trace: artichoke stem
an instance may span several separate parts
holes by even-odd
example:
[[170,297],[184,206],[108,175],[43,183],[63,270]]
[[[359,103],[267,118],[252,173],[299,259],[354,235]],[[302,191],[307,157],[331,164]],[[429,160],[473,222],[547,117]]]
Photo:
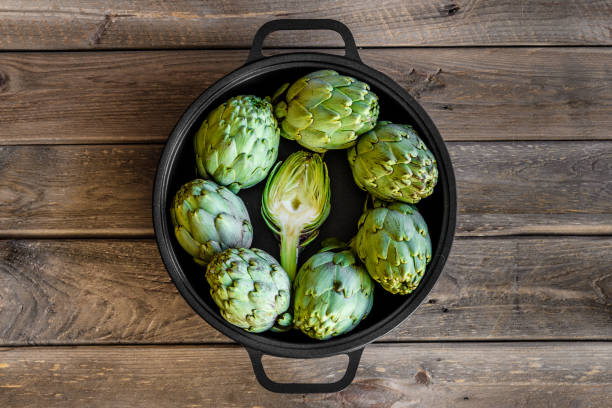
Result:
[[297,253],[300,235],[298,230],[297,232],[291,231],[282,231],[281,236],[281,252],[280,256],[281,260],[281,265],[288,275],[291,282],[293,282],[297,269]]

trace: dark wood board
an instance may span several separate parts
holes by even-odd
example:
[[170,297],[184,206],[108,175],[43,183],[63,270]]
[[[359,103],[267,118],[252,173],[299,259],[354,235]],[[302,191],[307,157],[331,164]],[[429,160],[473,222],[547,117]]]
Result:
[[[0,9],[0,49],[80,49],[224,47],[249,47],[256,30],[267,21],[279,18],[330,18],[342,21],[352,30],[359,46],[479,46],[504,45],[612,45],[609,22],[612,15],[612,3],[607,0],[574,0],[570,2],[560,0],[519,2],[508,0],[480,1],[475,0],[435,1],[422,0],[377,2],[362,0],[329,2],[292,0],[283,2],[265,0],[247,1],[200,2],[185,0],[166,2],[147,0],[136,2],[124,0],[82,0],[77,3],[36,0],[32,1],[4,0]],[[269,43],[273,46],[342,46],[339,36],[326,32],[291,32],[271,37]]]
[[[0,345],[40,344],[192,343],[217,343],[231,341],[207,324],[193,312],[178,293],[166,272],[152,240],[0,240]],[[462,340],[538,340],[563,339],[612,340],[612,237],[560,237],[541,238],[515,237],[499,239],[457,239],[440,280],[420,308],[401,325],[380,340],[385,341]]]
[[[345,391],[334,394],[287,395],[270,393],[256,383],[245,349],[236,346],[78,347],[31,348],[0,348],[0,402],[4,406],[17,406],[25,408],[78,406],[99,407],[288,407],[430,407],[487,407],[547,406],[563,408],[607,406],[612,396],[612,344],[608,343],[472,343],[371,345],[366,348],[354,382]],[[305,360],[263,359],[268,374],[277,380],[305,382],[328,381],[341,375],[345,364],[339,356],[329,359]]]
[[[0,5],[0,407],[324,407],[406,408],[411,407],[606,407],[612,400],[612,42],[612,0],[563,1],[461,0],[442,2],[415,0],[313,2],[256,0],[250,2],[86,0],[76,2],[3,0]],[[448,146],[455,169],[459,199],[457,236],[443,274],[421,306],[399,326],[366,348],[354,383],[337,394],[281,395],[268,392],[256,382],[246,351],[199,318],[178,293],[159,257],[151,223],[151,193],[156,166],[165,141],[183,111],[206,87],[243,64],[255,32],[264,22],[279,18],[334,18],[346,23],[354,34],[363,62],[396,81],[419,101],[434,120]],[[316,382],[338,380],[347,366],[344,355],[310,361],[264,357],[267,374],[277,381]],[[340,36],[329,31],[285,32],[268,36],[265,55],[303,50],[342,54]]]
[[[422,103],[447,141],[588,140],[612,138],[612,70],[612,50],[608,48],[442,48],[438,49],[375,49],[361,50],[364,62],[390,76]],[[181,114],[198,95],[215,81],[244,63],[247,51],[152,51],[147,52],[0,53],[0,144],[145,143],[165,141]],[[278,84],[272,84],[272,93]]]
[[[448,144],[456,173],[459,202],[458,235],[472,236],[530,234],[612,234],[612,141],[595,142],[501,142],[489,143],[453,142]],[[162,145],[64,145],[60,146],[0,146],[0,187],[3,209],[0,213],[0,237],[149,237],[153,235],[151,219],[151,192],[157,163],[162,149]]]

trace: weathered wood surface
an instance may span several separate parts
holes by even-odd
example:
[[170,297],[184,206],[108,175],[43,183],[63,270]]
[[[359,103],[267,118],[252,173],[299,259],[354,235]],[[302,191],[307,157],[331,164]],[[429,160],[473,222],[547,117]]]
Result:
[[[178,293],[166,272],[152,240],[51,240],[29,241],[0,241],[0,345],[40,344],[193,343],[213,343],[230,341],[195,314]],[[517,238],[501,239],[457,239],[443,274],[428,298],[415,313],[397,328],[380,340],[385,341],[455,340],[505,340],[568,339],[612,340],[612,237]]]
[[[256,383],[247,354],[241,347],[231,346],[18,348],[0,349],[0,402],[3,406],[42,407],[86,406],[91,407],[304,407],[312,406],[329,407],[498,407],[607,407],[612,396],[612,343],[418,344],[372,345],[366,348],[354,382],[344,391],[334,394],[286,395],[269,393]],[[286,381],[315,382],[338,377],[345,364],[338,358],[295,361],[273,358],[263,360],[270,377]]]
[[[352,31],[359,46],[556,45],[595,45],[612,44],[609,23],[612,13],[612,2],[605,0],[543,1],[518,2],[510,0],[481,1],[466,0],[435,2],[424,0],[374,2],[365,0],[330,2],[307,2],[294,0],[283,2],[264,0],[251,1],[197,2],[186,0],[163,2],[150,0],[135,2],[124,0],[87,0],[75,2],[43,0],[3,0],[0,10],[0,49],[44,49],[141,48],[233,47],[249,47],[256,31],[264,22],[279,18],[332,18],[344,22]],[[269,44],[275,46],[342,46],[339,36],[324,32],[290,32],[270,37]]]
[[[375,49],[362,51],[364,62],[387,74],[419,100],[432,117],[445,139],[450,141],[519,140],[587,140],[612,138],[612,71],[612,50],[608,48],[444,48],[440,49]],[[0,144],[10,144],[163,142],[182,113],[193,100],[216,80],[243,64],[247,51],[167,51],[161,52],[10,53],[0,55]]]
[[[0,52],[0,407],[347,407],[605,407],[612,401],[612,73],[612,47],[572,47],[612,44],[612,1],[427,1],[277,2],[266,0],[221,2],[94,0],[67,2],[60,0],[3,0],[0,5],[0,50],[90,50],[86,52]],[[342,393],[327,395],[280,395],[267,392],[256,383],[246,352],[197,316],[181,297],[167,275],[151,236],[151,188],[162,144],[183,111],[205,88],[243,63],[257,27],[274,18],[338,18],[354,32],[364,62],[392,77],[425,107],[446,140],[454,162],[459,194],[458,231],[451,255],[436,287],[413,315],[366,350],[354,383]],[[268,375],[279,381],[311,382],[338,379],[347,363],[341,356],[322,360],[263,359]],[[266,54],[288,51],[277,47],[341,47],[339,36],[329,32],[283,32],[268,37]],[[128,51],[138,49],[178,49],[163,51]]]
[[151,194],[157,162],[161,151],[160,145],[138,145],[134,146],[20,146],[0,147],[0,198],[3,210],[0,214],[0,236],[20,235],[21,230],[27,235],[50,237],[94,235],[113,236],[139,236],[152,234],[151,210]]
[[[457,179],[459,202],[458,235],[489,235],[563,233],[584,234],[612,234],[612,141],[596,142],[513,142],[479,143],[466,142],[448,143]],[[151,193],[156,166],[162,149],[161,145],[74,145],[70,146],[6,146],[0,147],[0,231],[1,237],[152,237],[151,206]]]

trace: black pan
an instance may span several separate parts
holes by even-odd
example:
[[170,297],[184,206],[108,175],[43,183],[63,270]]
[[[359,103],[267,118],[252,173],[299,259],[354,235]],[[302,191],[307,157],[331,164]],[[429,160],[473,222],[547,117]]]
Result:
[[[153,196],[153,215],[156,238],[161,256],[172,279],[181,294],[195,311],[213,327],[245,347],[250,356],[255,374],[260,384],[271,391],[289,393],[336,392],[348,386],[354,378],[364,346],[390,331],[408,317],[424,299],[437,281],[449,253],[454,235],[456,219],[456,184],[449,155],[440,134],[422,107],[402,88],[390,78],[362,63],[352,35],[346,26],[335,20],[276,20],[264,24],[256,33],[246,64],[218,81],[198,97],[182,116],[170,135],[158,165]],[[176,242],[169,214],[169,206],[174,195],[182,184],[196,178],[192,139],[207,113],[230,97],[242,94],[271,95],[282,83],[294,81],[307,73],[319,69],[332,69],[368,83],[380,99],[380,120],[411,124],[436,157],[439,173],[439,180],[433,194],[417,205],[428,225],[432,242],[433,256],[419,287],[408,296],[391,295],[377,285],[373,310],[352,332],[324,341],[313,340],[299,332],[252,334],[230,324],[222,318],[210,295],[202,267],[196,265]],[[320,239],[332,236],[348,241],[356,233],[356,224],[363,207],[365,193],[355,186],[346,157],[346,151],[328,151],[324,157],[329,169],[332,187],[332,207],[330,216],[321,228],[319,238],[300,253],[300,263],[306,260],[320,248]],[[266,376],[261,359],[264,354],[292,358],[318,358],[347,353],[350,360],[345,375],[338,382],[309,384],[277,383]],[[344,56],[310,52],[291,53],[267,57],[262,56],[263,40],[269,33],[280,30],[321,30],[334,30],[343,37],[346,52]],[[261,195],[265,182],[238,193],[248,208],[254,230],[253,247],[263,249],[278,258],[280,246],[260,215]],[[279,161],[300,148],[296,143],[281,138]]]

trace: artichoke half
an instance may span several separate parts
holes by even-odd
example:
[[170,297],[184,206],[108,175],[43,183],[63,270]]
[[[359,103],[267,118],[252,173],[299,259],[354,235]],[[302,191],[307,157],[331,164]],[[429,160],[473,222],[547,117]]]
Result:
[[359,135],[373,128],[378,117],[379,110],[378,99],[367,84],[332,70],[319,70],[311,73],[299,79],[290,86],[286,83],[274,95],[272,102],[276,102],[274,112],[279,122],[282,136],[292,140],[309,149],[321,153],[331,149],[344,149],[352,146]]
[[302,151],[297,151],[289,156],[284,162],[279,162],[272,171],[268,179],[263,193],[261,210],[263,218],[269,227],[281,239],[281,264],[293,282],[297,267],[297,250],[299,245],[305,246],[315,238],[318,233],[318,229],[328,216],[330,211],[330,182],[326,165],[319,154]]
[[358,232],[352,242],[352,246],[358,256],[364,264],[370,276],[379,283],[386,290],[394,294],[407,294],[412,292],[419,284],[432,255],[432,248],[427,226],[424,219],[413,205],[397,202],[390,203],[374,199],[373,208],[366,209],[358,221]]
[[215,256],[206,268],[206,279],[210,286],[210,294],[220,310],[221,315],[229,322],[250,332],[262,332],[272,328],[277,321],[281,324],[291,324],[290,314],[286,312],[290,305],[290,288],[291,284],[286,273],[273,257],[261,250],[240,248],[226,250]]
[[175,195],[170,210],[176,238],[180,244],[194,259],[199,264],[206,265],[214,255],[228,248],[234,248],[238,247],[247,248],[251,246],[253,235],[253,231],[248,212],[242,200],[228,189],[210,180],[197,179],[183,185]]
[[322,340],[349,332],[357,326],[369,313],[373,304],[374,284],[364,267],[359,262],[351,250],[341,245],[326,246],[326,239],[323,250],[314,255],[301,267],[293,284],[294,292],[293,304],[294,312],[294,326],[312,338]]
[[251,187],[265,178],[277,158],[280,135],[272,110],[272,106],[268,101],[252,95],[241,95],[230,99],[212,111],[206,118],[194,138],[194,144],[197,168],[201,177],[214,179],[218,184],[226,186],[236,194],[240,189]]
[[355,146],[348,150],[348,158],[354,179],[357,185],[377,198],[389,201],[400,201],[413,204],[432,194],[438,178],[436,159],[411,126],[395,124],[383,121],[378,123],[374,129],[361,136]]

